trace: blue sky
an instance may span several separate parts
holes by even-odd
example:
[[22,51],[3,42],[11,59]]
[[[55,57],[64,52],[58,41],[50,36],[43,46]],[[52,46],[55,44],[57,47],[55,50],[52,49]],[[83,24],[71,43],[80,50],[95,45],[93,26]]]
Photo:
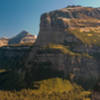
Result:
[[17,34],[23,30],[27,30],[29,32],[33,34],[38,34],[39,32],[40,17],[42,13],[51,11],[57,9],[63,8],[67,6],[68,5],[80,5],[87,6],[100,7],[100,0],[0,0],[0,37],[5,36],[6,36],[10,37],[15,35],[16,34]]

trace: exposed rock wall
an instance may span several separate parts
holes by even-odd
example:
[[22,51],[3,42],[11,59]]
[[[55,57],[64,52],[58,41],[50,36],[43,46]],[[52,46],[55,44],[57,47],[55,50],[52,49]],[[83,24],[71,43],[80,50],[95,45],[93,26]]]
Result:
[[19,64],[22,60],[26,54],[27,55],[30,51],[30,47],[4,47],[0,48],[0,68],[11,68],[9,69],[14,68],[15,68],[19,66]]
[[[100,28],[100,10],[99,8],[95,8],[81,7],[77,6],[79,7],[69,7],[62,9],[58,10],[48,13],[43,14],[41,18],[40,31],[38,38],[35,44],[35,48],[30,52],[28,59],[26,59],[25,68],[27,74],[25,75],[28,75],[28,73],[32,73],[31,77],[34,81],[34,77],[41,73],[41,77],[43,73],[46,73],[46,71],[42,71],[47,68],[48,70],[48,66],[53,70],[59,71],[63,73],[63,75],[62,76],[67,78],[70,74],[73,74],[73,80],[79,81],[79,79],[82,85],[82,82],[95,82],[92,84],[95,84],[100,77],[100,65],[99,61],[100,57],[100,52],[99,54],[100,48],[99,44],[100,42],[99,36]],[[65,50],[65,48],[60,47],[56,48],[56,45],[61,45],[66,47],[67,45],[69,52],[65,53],[65,54],[61,52],[57,52],[58,49],[62,49]],[[40,48],[44,48],[47,44],[48,46],[50,44],[55,44],[55,49],[52,50],[52,48],[48,48],[45,52]],[[38,70],[41,69],[39,72],[39,73],[34,72]],[[49,49],[50,51],[50,49],[53,51],[52,52],[47,50]],[[41,51],[42,53],[38,52]],[[74,53],[74,55],[71,54]],[[48,72],[51,73],[53,72]]]

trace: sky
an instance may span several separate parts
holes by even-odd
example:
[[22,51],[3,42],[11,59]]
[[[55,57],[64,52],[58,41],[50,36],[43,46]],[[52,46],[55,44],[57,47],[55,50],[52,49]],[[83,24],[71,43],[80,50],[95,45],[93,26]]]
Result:
[[69,5],[80,5],[85,6],[100,7],[100,0],[0,0],[0,37],[11,37],[21,32],[21,31],[25,30],[33,34],[38,35],[39,31],[40,18],[41,14],[42,14],[46,12],[50,12],[50,11],[66,7]]

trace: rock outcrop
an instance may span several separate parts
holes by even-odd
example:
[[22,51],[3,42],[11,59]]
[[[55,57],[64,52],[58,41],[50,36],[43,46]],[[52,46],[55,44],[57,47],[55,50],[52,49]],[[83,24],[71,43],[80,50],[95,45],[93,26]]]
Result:
[[25,55],[27,55],[30,51],[31,47],[11,47],[7,46],[5,47],[1,47],[0,50],[0,70],[1,68],[6,69],[10,69],[14,68],[12,69],[17,69],[17,67],[19,67],[20,62],[21,62]]
[[[21,89],[23,87],[29,87],[33,86],[33,82],[39,80],[57,77],[67,78],[68,79],[72,82],[76,82],[86,88],[94,89],[94,88],[100,79],[100,44],[99,46],[100,40],[100,8],[95,8],[76,6],[68,6],[68,7],[58,10],[43,14],[41,17],[40,32],[38,37],[33,47],[32,48],[22,47],[6,47],[2,48],[0,52],[1,52],[0,56],[1,64],[3,59],[7,58],[9,63],[9,58],[14,59],[14,64],[12,61],[11,65],[15,65],[14,68],[17,64],[18,68],[14,71],[12,70],[13,74],[14,72],[16,77],[18,78],[13,82],[16,83],[15,81],[18,80],[17,82],[21,82],[16,85],[21,85]],[[20,38],[24,35],[19,35],[14,38],[18,40],[17,43],[21,43],[20,39],[23,40],[25,39]],[[98,94],[97,90],[93,96],[96,97]],[[25,35],[28,33],[24,31]],[[2,59],[2,54],[3,56],[5,53],[5,55]],[[16,60],[17,58],[18,62],[16,64]],[[23,63],[19,64],[19,61]],[[12,74],[9,76],[13,76]],[[10,80],[12,81],[12,77]],[[16,43],[16,41],[13,42]],[[5,56],[8,55],[7,57]]]
[[43,14],[41,18],[40,31],[40,33],[38,37],[37,44],[41,45],[43,44],[45,45],[49,43],[58,43],[73,42],[77,43],[79,40],[80,44],[82,42],[86,44],[99,44],[100,40],[99,38],[100,26],[100,9],[98,8],[92,8],[76,6],[74,7],[69,7],[58,10],[48,13]]
[[[42,79],[43,78],[59,76],[66,78],[69,76],[70,80],[76,81],[81,84],[85,84],[85,87],[89,88],[89,86],[92,87],[96,84],[97,81],[100,77],[100,60],[99,62],[100,56],[100,44],[99,46],[100,40],[100,8],[83,7],[79,6],[69,6],[69,7],[43,14],[41,18],[40,31],[37,41],[36,41],[34,49],[30,52],[28,59],[27,58],[25,65],[25,72],[28,78],[28,73],[33,75],[29,75],[30,79],[32,78],[33,80],[36,78]],[[90,85],[91,81],[93,83]]]

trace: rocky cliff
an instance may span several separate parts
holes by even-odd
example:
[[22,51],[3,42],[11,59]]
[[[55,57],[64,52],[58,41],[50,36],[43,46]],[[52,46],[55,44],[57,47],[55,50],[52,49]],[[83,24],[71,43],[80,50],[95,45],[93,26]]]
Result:
[[[65,78],[69,78],[73,81],[76,81],[81,84],[85,84],[85,87],[90,88],[88,87],[93,87],[99,79],[100,77],[100,60],[99,62],[100,56],[100,44],[99,46],[100,40],[100,8],[83,7],[79,6],[71,6],[44,14],[41,17],[40,32],[37,40],[35,44],[35,48],[30,52],[29,56],[26,60],[25,64],[24,73],[26,76],[24,80],[29,81],[30,78],[31,82],[33,80],[51,77],[55,77],[59,76]],[[92,83],[92,84],[89,83],[93,82]]]
[[76,6],[77,7],[69,7],[58,10],[48,13],[43,14],[41,18],[40,31],[39,38],[38,36],[37,44],[41,45],[42,44],[47,45],[45,44],[52,43],[58,43],[73,42],[77,42],[79,41],[83,43],[92,45],[93,44],[99,45],[99,41],[100,41],[99,37],[100,27],[100,8],[92,8]]
[[16,69],[17,67],[21,67],[19,65],[22,60],[26,54],[27,55],[30,51],[31,47],[11,47],[7,46],[9,47],[1,47],[0,50],[0,69],[13,69],[11,68]]

